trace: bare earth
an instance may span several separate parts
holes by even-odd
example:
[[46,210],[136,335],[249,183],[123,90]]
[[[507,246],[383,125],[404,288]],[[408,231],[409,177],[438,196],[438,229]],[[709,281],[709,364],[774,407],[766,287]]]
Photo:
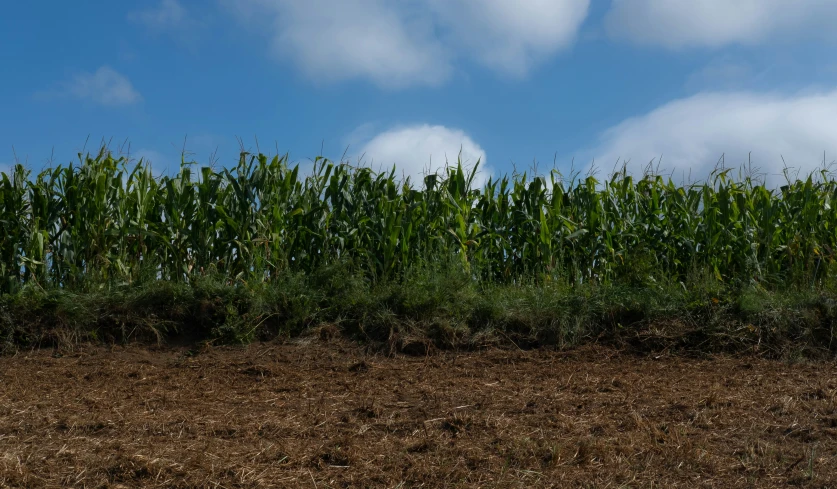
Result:
[[57,357],[48,349],[0,358],[0,486],[21,487],[689,487],[837,487],[837,369],[834,363],[790,363],[752,358],[638,357],[592,346],[571,352],[500,350],[464,353],[445,352],[416,357],[374,355],[342,340],[311,340],[304,342],[204,349],[131,347],[87,347]]

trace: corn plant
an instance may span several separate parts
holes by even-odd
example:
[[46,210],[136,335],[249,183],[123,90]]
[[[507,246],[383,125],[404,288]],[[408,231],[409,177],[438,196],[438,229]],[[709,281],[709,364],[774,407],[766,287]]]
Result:
[[832,278],[837,238],[837,183],[824,172],[772,189],[749,178],[732,178],[729,170],[717,171],[703,184],[678,185],[658,175],[630,176],[624,169],[601,181],[593,177],[564,179],[556,170],[546,176],[522,174],[489,179],[480,189],[473,185],[478,166],[468,169],[459,162],[418,182],[397,179],[395,168],[384,173],[318,158],[306,175],[283,156],[241,154],[235,167],[217,170],[184,161],[173,176],[155,177],[143,161],[132,163],[103,149],[95,155],[79,155],[79,163],[45,169],[35,175],[18,165],[0,176],[0,292],[12,292],[29,283],[47,287],[80,288],[134,282],[144,277],[188,283],[212,268],[232,281],[270,282],[289,272],[313,273],[319,268],[339,263],[372,280],[398,280],[411,267],[453,257],[474,280],[489,283],[536,281],[630,283],[665,280],[684,281],[694,271],[707,271],[718,280],[732,284],[756,283],[776,287],[821,284]]

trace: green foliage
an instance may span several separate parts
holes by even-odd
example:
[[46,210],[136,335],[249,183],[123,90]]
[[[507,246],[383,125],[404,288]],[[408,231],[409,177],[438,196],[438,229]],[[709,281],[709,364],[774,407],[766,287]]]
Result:
[[445,346],[476,345],[500,336],[519,344],[573,345],[606,332],[612,337],[634,334],[654,321],[678,331],[660,329],[658,338],[679,338],[689,344],[719,343],[724,349],[795,341],[832,351],[837,313],[834,298],[837,293],[837,211],[833,206],[837,185],[825,172],[772,189],[747,178],[731,179],[729,170],[716,171],[707,182],[680,186],[653,174],[634,179],[623,170],[606,179],[519,175],[492,178],[481,188],[472,187],[477,168],[465,169],[460,162],[419,183],[397,180],[394,171],[384,173],[318,158],[308,176],[287,164],[287,157],[241,154],[236,167],[219,171],[184,161],[175,176],[157,178],[142,160],[133,166],[103,149],[97,155],[79,155],[79,164],[46,169],[35,176],[19,165],[0,175],[0,334],[5,345],[63,342],[72,338],[123,341],[138,336],[160,339],[177,334],[233,343],[302,332],[314,325],[333,324],[361,338],[403,344],[422,334]]
[[414,266],[455,261],[466,271],[466,279],[488,284],[553,283],[645,284],[687,282],[692,274],[709,270],[719,282],[735,287],[757,284],[764,287],[825,286],[834,282],[834,260],[837,247],[837,210],[831,204],[837,193],[836,181],[812,176],[772,190],[747,178],[731,180],[728,170],[715,172],[707,183],[679,186],[654,174],[637,179],[623,171],[602,182],[592,178],[564,180],[558,172],[531,178],[525,174],[489,180],[482,189],[471,188],[476,169],[465,170],[459,162],[440,175],[427,176],[419,189],[388,174],[317,158],[312,174],[302,177],[299,167],[288,167],[286,157],[241,154],[237,167],[216,171],[184,161],[175,176],[156,178],[142,161],[132,167],[103,149],[96,155],[79,156],[79,164],[45,169],[34,177],[20,165],[0,178],[0,292],[15,292],[28,284],[72,290],[161,280],[189,284],[211,273],[230,283],[270,283],[283,280],[288,273],[312,273],[333,265],[372,281],[399,281]]

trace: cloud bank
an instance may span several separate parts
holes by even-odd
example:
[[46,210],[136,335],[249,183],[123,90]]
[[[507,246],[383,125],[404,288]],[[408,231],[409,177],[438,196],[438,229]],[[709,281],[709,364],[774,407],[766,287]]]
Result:
[[767,182],[774,184],[784,181],[783,170],[786,164],[803,176],[822,167],[825,151],[825,164],[837,159],[837,141],[834,137],[837,126],[837,89],[829,92],[789,95],[730,92],[703,93],[670,102],[643,115],[628,119],[608,129],[601,135],[598,146],[584,154],[595,158],[597,166],[608,173],[616,161],[629,161],[628,170],[638,175],[649,162],[662,156],[660,171],[671,172],[675,180],[691,175],[692,180],[706,178],[723,154],[726,167],[737,168],[748,162],[748,153],[752,152],[752,164],[766,174]]
[[454,71],[458,60],[471,60],[506,76],[523,77],[542,60],[570,46],[587,14],[590,0],[481,0],[409,0],[394,2],[386,0],[222,0],[238,18],[247,22],[268,19],[268,28],[276,32],[270,40],[272,52],[281,58],[292,60],[309,78],[319,81],[335,81],[366,78],[381,87],[395,89],[410,86],[436,86],[448,79]]
[[825,37],[836,38],[832,27],[837,20],[837,3],[832,0],[797,0],[790,2],[783,0],[704,0],[694,1],[672,0],[614,0],[604,20],[605,28],[612,37],[646,45],[655,45],[673,49],[700,47],[716,48],[732,44],[751,45],[767,42],[783,42],[796,37]]

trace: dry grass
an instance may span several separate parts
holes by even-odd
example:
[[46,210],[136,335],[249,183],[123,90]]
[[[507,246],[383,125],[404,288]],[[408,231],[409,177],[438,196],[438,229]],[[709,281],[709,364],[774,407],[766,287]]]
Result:
[[210,348],[192,353],[184,349],[114,348],[86,347],[60,357],[43,350],[0,359],[0,486],[27,487],[648,487],[837,487],[837,370],[832,363],[791,364],[754,358],[642,358],[592,346],[571,352],[500,350],[393,358],[370,355],[338,338],[291,344],[255,344],[245,348]]

